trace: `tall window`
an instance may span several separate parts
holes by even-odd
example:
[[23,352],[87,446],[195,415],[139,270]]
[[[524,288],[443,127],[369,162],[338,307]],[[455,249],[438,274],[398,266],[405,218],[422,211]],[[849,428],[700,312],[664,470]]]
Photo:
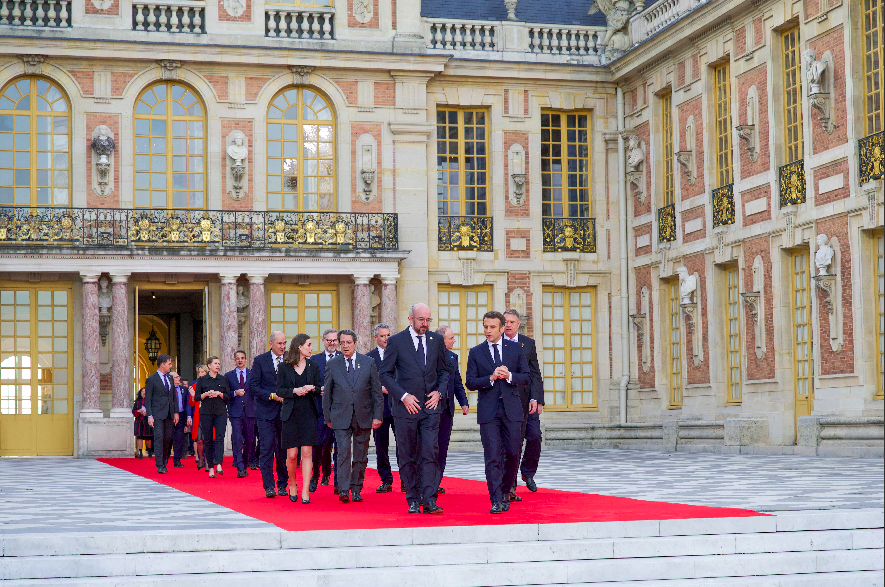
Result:
[[810,414],[813,408],[813,362],[810,281],[809,276],[809,256],[806,251],[792,254],[792,277],[793,294],[792,299],[794,358],[795,402],[795,415],[797,419],[802,416]]
[[206,121],[204,105],[193,90],[177,82],[167,81],[148,87],[138,98],[135,109],[135,207],[204,209],[206,200],[205,174],[206,170]]
[[728,391],[727,404],[738,405],[742,402],[742,393],[741,382],[742,378],[741,367],[742,347],[740,313],[739,275],[738,266],[726,269],[726,329],[728,345],[727,350],[727,387]]
[[876,399],[885,399],[885,234],[881,229],[875,239],[876,245],[876,260],[877,292],[876,296],[877,310],[876,320],[877,324],[877,355],[878,359]]
[[803,132],[802,128],[803,120],[801,98],[801,72],[799,26],[783,32],[782,37],[783,61],[783,89],[785,148],[786,163],[791,163],[803,158]]
[[483,110],[471,110],[442,108],[437,111],[437,170],[438,214],[442,216],[489,216],[488,201],[488,140],[487,113]]
[[662,133],[663,182],[663,205],[666,206],[675,203],[675,197],[674,156],[673,136],[672,93],[668,93],[661,97]]
[[670,390],[669,407],[673,409],[682,407],[683,399],[682,376],[681,368],[682,358],[681,329],[682,319],[681,315],[679,281],[674,279],[667,283],[668,298],[669,336],[669,359],[670,363],[669,376],[669,386]]
[[714,68],[715,98],[716,161],[717,165],[718,188],[732,183],[732,160],[730,90],[730,64],[726,62]]
[[585,113],[542,112],[541,131],[542,216],[556,218],[585,218],[591,216],[590,184],[591,180],[589,134],[589,115]]
[[544,288],[542,296],[543,374],[546,383],[545,402],[548,407],[596,409],[597,399],[595,391],[594,354],[595,315],[594,310],[595,289],[589,288],[581,290],[552,288]]
[[281,92],[273,99],[268,111],[267,142],[267,194],[269,210],[335,211],[335,119],[329,100],[309,88],[290,88]]
[[[448,325],[456,335],[456,347],[459,357],[462,377],[465,375],[469,350],[485,339],[482,323],[482,316],[491,309],[491,289],[483,286],[475,287],[440,286],[438,294],[438,317],[439,325]],[[469,404],[476,407],[477,392],[468,392]]]
[[70,192],[71,164],[69,106],[66,98],[60,89],[50,81],[40,78],[21,78],[5,86],[0,94],[0,205],[45,206],[67,206],[71,205]]
[[863,16],[864,38],[863,42],[865,99],[865,128],[867,136],[880,132],[885,128],[883,121],[883,77],[885,73],[885,49],[883,49],[883,26],[885,26],[885,3],[881,0],[863,0]]
[[276,331],[284,332],[288,341],[301,332],[313,337],[315,351],[321,348],[320,336],[325,329],[337,327],[338,299],[337,286],[313,286],[305,287],[280,285],[271,287],[268,296],[268,333]]

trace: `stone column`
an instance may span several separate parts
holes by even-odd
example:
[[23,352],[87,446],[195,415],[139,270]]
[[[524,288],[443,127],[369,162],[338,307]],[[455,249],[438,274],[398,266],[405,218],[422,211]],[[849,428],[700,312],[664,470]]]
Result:
[[371,302],[369,281],[371,277],[355,275],[354,277],[355,283],[353,297],[353,328],[357,335],[358,340],[356,348],[357,352],[364,354],[370,350],[371,324]]
[[380,308],[380,321],[389,325],[392,334],[397,333],[397,283],[395,277],[382,277],[382,284]]
[[235,367],[234,355],[237,349],[238,337],[236,295],[236,281],[239,275],[221,275],[221,284],[221,372],[225,373]]
[[130,326],[128,284],[129,274],[111,274],[112,286],[111,356],[112,396],[111,417],[131,417],[130,405],[131,401],[132,375],[130,364],[133,348],[130,336]]
[[268,274],[249,274],[250,290],[249,327],[249,344],[250,362],[258,355],[264,353],[269,347],[267,337],[265,285],[263,284]]
[[81,274],[83,285],[82,332],[82,399],[80,417],[102,417],[100,406],[100,345],[98,291],[98,280],[101,274],[95,273]]

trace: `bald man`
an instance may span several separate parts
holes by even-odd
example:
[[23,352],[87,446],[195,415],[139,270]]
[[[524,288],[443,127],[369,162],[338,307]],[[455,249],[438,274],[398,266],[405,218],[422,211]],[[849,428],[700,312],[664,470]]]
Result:
[[[255,412],[260,446],[259,465],[266,497],[270,498],[287,495],[288,475],[286,464],[286,450],[281,448],[280,437],[281,431],[280,409],[283,401],[275,395],[277,387],[277,371],[286,351],[286,338],[284,333],[275,330],[270,337],[270,350],[255,357],[252,368],[249,374],[247,387],[255,399]],[[276,492],[274,474],[274,459],[276,459]]]

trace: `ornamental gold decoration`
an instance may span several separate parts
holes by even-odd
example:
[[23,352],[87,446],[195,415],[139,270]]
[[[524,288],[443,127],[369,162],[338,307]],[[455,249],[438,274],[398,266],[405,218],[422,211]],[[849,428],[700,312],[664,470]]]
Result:
[[804,203],[806,200],[806,186],[804,166],[804,160],[798,160],[783,166],[779,170],[779,189],[780,207]]
[[671,204],[658,209],[658,242],[672,242],[676,240],[676,223],[675,204]]
[[480,251],[492,251],[492,217],[466,216],[438,216],[438,250],[443,251],[469,250]]
[[883,131],[858,140],[859,163],[859,183],[862,185],[871,181],[885,177],[885,131]]
[[596,253],[596,235],[595,218],[543,218],[542,223],[543,248],[544,252],[573,252]]
[[733,187],[733,183],[713,190],[712,195],[713,219],[713,226],[716,227],[734,224],[735,220],[735,205]]

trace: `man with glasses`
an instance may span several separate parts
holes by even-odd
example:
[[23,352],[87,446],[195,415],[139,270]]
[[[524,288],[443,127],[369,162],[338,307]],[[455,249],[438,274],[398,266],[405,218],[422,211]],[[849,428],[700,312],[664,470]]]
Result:
[[[309,492],[315,492],[318,485],[329,486],[329,479],[333,472],[332,465],[332,456],[334,440],[334,435],[325,424],[322,401],[322,395],[315,398],[318,412],[318,434],[319,438],[318,445],[313,447],[312,455],[313,465],[313,473],[309,485]],[[338,350],[339,340],[338,330],[329,328],[322,333],[322,340],[324,347],[324,351],[312,356],[312,360],[318,363],[322,383],[325,384],[324,380],[327,363],[337,356],[341,354]],[[337,493],[338,485],[334,483],[335,493]],[[323,473],[320,481],[321,467]]]

